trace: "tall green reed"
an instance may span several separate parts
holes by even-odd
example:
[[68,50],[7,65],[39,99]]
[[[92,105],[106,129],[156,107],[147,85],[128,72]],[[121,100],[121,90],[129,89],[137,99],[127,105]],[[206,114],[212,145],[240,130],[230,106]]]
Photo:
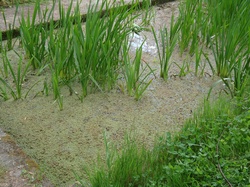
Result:
[[200,75],[203,75],[204,73],[205,65],[202,66],[201,62],[201,58],[203,54],[204,56],[203,48],[200,49],[200,51],[198,46],[196,46],[195,51],[195,76],[199,76],[198,75],[199,68],[201,68],[201,72]]
[[186,60],[180,65],[178,63],[174,62],[175,65],[179,68],[180,72],[179,73],[179,77],[183,77],[187,75],[187,74],[191,72],[190,67],[190,62]]
[[[81,100],[89,94],[93,89],[104,90],[109,90],[113,88],[116,83],[118,75],[121,73],[121,69],[123,65],[121,62],[121,53],[124,45],[127,45],[128,37],[133,31],[134,20],[139,16],[136,12],[139,1],[129,6],[125,5],[124,2],[118,8],[113,1],[113,3],[106,1],[98,2],[89,6],[86,18],[86,23],[82,26],[82,18],[78,4],[74,10],[72,10],[72,1],[66,12],[59,1],[59,7],[60,21],[55,24],[53,21],[50,21],[47,41],[48,58],[50,62],[50,68],[53,75],[52,81],[55,98],[59,98],[60,86],[65,85],[69,86],[70,83],[78,79],[82,87]],[[138,92],[138,98],[142,95],[144,86],[140,85],[140,92]],[[56,30],[54,29],[60,26],[60,29]]]
[[51,10],[46,9],[45,11],[42,11],[40,5],[40,0],[37,0],[34,6],[34,10],[32,15],[31,17],[30,12],[28,12],[28,16],[24,16],[23,13],[20,22],[20,31],[22,44],[26,52],[26,56],[31,59],[32,59],[32,65],[33,69],[43,68],[45,64],[47,54],[46,45],[47,47],[48,31],[49,24],[42,24],[45,22],[49,20],[52,12],[53,12],[54,8],[54,6],[52,6]]
[[[81,12],[73,12],[72,7],[73,2],[72,0],[69,6],[66,11],[60,1],[58,6],[59,10],[60,20],[56,24],[53,20],[53,15],[49,23],[49,27],[47,43],[48,58],[50,62],[49,65],[52,75],[51,79],[54,98],[57,103],[58,103],[60,110],[63,110],[63,96],[61,93],[61,87],[65,85],[69,88],[70,96],[73,92],[69,84],[74,81],[78,75],[78,71],[76,65],[76,59],[74,53],[73,34],[73,30],[75,21],[76,13],[79,17]],[[45,94],[48,94],[48,86],[46,81],[44,86],[44,90]],[[81,23],[79,21],[79,26]]]
[[[57,26],[52,21],[50,24],[50,28],[51,28],[49,36],[50,36],[50,40],[48,44],[48,47],[50,55],[53,58],[52,63],[53,66],[56,70],[60,79],[66,81],[66,82],[71,80],[75,75],[75,64],[73,56],[73,43],[72,30],[74,21],[74,17],[71,15],[72,7],[72,1],[70,4],[68,8],[66,14],[64,8],[61,4],[61,2],[59,2],[59,6],[60,20]],[[54,27],[60,27],[60,29],[56,31]]]
[[248,1],[242,1],[238,0],[234,1],[228,0],[230,1],[223,0],[219,2],[214,0],[187,0],[189,1],[182,2],[180,8],[180,14],[177,20],[181,20],[180,38],[179,43],[181,53],[188,49],[190,54],[195,54],[196,61],[195,72],[197,74],[200,61],[202,55],[207,56],[202,52],[197,52],[198,46],[203,45],[209,46],[212,50],[215,62],[208,60],[210,66],[213,73],[221,77],[224,83],[232,96],[238,93],[243,94],[241,90],[245,90],[248,80],[249,75],[248,64],[248,56],[246,52],[249,47],[247,43],[249,39],[249,10],[249,5]]
[[227,15],[229,14],[228,10],[235,16],[229,16],[231,20],[227,20],[220,28],[220,29],[214,37],[214,38],[210,40],[212,49],[215,59],[215,67],[213,70],[217,75],[221,77],[224,83],[229,90],[232,97],[236,95],[241,96],[243,95],[244,91],[249,84],[249,77],[250,73],[249,69],[249,50],[250,46],[249,44],[250,34],[249,27],[250,29],[249,12],[250,4],[246,1],[237,1],[237,8],[232,7],[236,3],[230,4],[233,2],[228,2],[228,6],[226,11],[222,9],[225,8],[225,3],[222,3],[220,9]]
[[61,95],[59,79],[59,76],[57,71],[53,71],[52,69],[52,85],[53,91],[55,102],[57,102],[60,110],[63,110],[63,95]]
[[52,75],[52,80],[51,78],[53,91],[54,97],[54,99],[58,102],[60,110],[64,109],[63,108],[63,95],[61,95],[60,87],[70,81],[72,79],[71,75],[72,76],[71,72],[69,72],[71,66],[70,65],[72,59],[73,53],[73,48],[68,49],[66,43],[61,42],[60,43],[58,39],[57,45],[58,43],[57,47],[54,52],[53,55],[51,54],[52,63],[49,65]]
[[[89,6],[87,16],[85,27],[82,26],[82,18],[78,5],[73,12],[72,7],[73,0],[66,11],[60,1],[59,8],[60,21],[54,23],[52,13],[55,7],[55,2],[50,12],[49,10],[42,11],[40,5],[40,0],[37,0],[34,8],[34,12],[26,18],[22,15],[20,22],[21,43],[26,51],[26,56],[30,59],[33,69],[38,69],[39,74],[48,66],[51,72],[51,80],[55,99],[60,99],[60,86],[65,85],[70,87],[70,83],[78,79],[82,87],[82,94],[81,99],[85,97],[92,89],[109,90],[114,87],[124,64],[121,63],[123,46],[127,45],[129,34],[133,32],[135,19],[142,14],[136,12],[140,4],[138,1],[133,1],[130,6],[122,2],[117,7],[116,2],[103,1]],[[137,82],[135,96],[138,100],[149,84],[145,84],[145,78]],[[148,0],[145,5],[148,9],[151,6]],[[6,75],[8,71],[4,71]],[[139,63],[139,58],[136,59]]]
[[[170,68],[171,63],[170,62],[171,57],[176,45],[178,37],[178,22],[176,25],[172,24],[171,23],[170,34],[166,27],[160,30],[160,35],[159,33],[160,41],[158,41],[158,38],[154,29],[152,27],[152,30],[156,44],[157,48],[157,50],[160,62],[160,77],[161,77],[165,80],[167,80],[169,77],[168,73]],[[172,17],[172,22],[173,20],[173,15]]]
[[[1,86],[0,84],[0,98],[1,96],[4,100],[5,101],[9,99],[8,93],[6,87],[5,86]],[[2,79],[1,81],[2,78],[0,76],[0,80],[2,83]]]
[[185,1],[184,3],[183,1],[179,7],[179,10],[180,14],[178,18],[182,23],[182,25],[180,29],[180,34],[179,45],[181,53],[181,54],[188,48],[189,44],[192,39],[193,30],[195,19],[195,14],[196,4],[190,2],[193,2],[191,1]]
[[150,75],[154,72],[153,71],[148,64],[145,65],[147,66],[143,68],[141,63],[142,59],[141,60],[142,54],[142,50],[143,42],[141,45],[136,51],[135,57],[133,61],[130,60],[129,51],[130,47],[125,45],[123,47],[123,54],[122,52],[123,60],[123,67],[122,69],[126,84],[127,91],[130,96],[134,96],[136,100],[139,100],[144,92],[150,84],[152,81],[152,79],[148,80]]
[[[25,67],[22,66],[23,62],[23,58],[18,54],[16,53],[19,57],[19,59],[16,70],[15,72],[15,69],[7,55],[7,53],[4,57],[8,67],[10,74],[12,77],[14,85],[14,89],[13,86],[10,82],[5,79],[1,77],[0,78],[0,82],[5,86],[4,90],[3,88],[1,89],[2,91],[8,89],[10,92],[14,100],[22,98],[22,89],[24,81],[30,66],[31,62],[32,61],[28,61],[28,63],[26,63]],[[5,96],[7,93],[8,92],[5,92]],[[6,96],[5,98],[7,99]]]
[[[74,64],[72,39],[71,33],[73,25],[73,19],[70,13],[72,9],[72,1],[68,8],[66,14],[63,6],[59,3],[60,22],[56,26],[52,20],[50,22],[50,29],[48,33],[48,47],[49,59],[52,61],[49,65],[52,75],[51,79],[54,98],[58,105],[60,110],[63,110],[63,96],[61,93],[60,87],[70,82],[74,77],[76,73]],[[60,26],[60,29],[56,31],[55,28]],[[45,92],[46,90],[47,89],[45,86]]]
[[[83,96],[87,96],[89,83],[100,88],[110,90],[115,84],[121,67],[120,60],[120,55],[123,45],[126,45],[127,39],[132,30],[133,21],[139,16],[135,14],[135,9],[138,4],[134,3],[131,7],[123,6],[116,7],[115,3],[112,4],[106,1],[102,2],[100,7],[98,3],[88,8],[87,19],[85,27],[85,33],[82,29],[82,27],[78,22],[75,27],[73,36],[74,40],[74,55],[76,58],[76,66],[78,69],[83,90]],[[104,12],[104,8],[108,9],[108,11]]]
[[15,7],[17,8],[15,10],[13,22],[8,24],[7,21],[6,16],[3,10],[2,14],[5,26],[6,31],[5,34],[6,32],[7,42],[7,50],[12,50],[15,43],[14,41],[13,43],[14,37],[14,32],[16,20],[18,14],[19,4],[20,3],[16,3]]
[[142,12],[143,10],[142,17],[142,21],[145,26],[148,25],[150,25],[150,23],[153,19],[155,15],[155,12],[153,7],[152,6],[152,1],[150,0],[143,0],[142,3]]

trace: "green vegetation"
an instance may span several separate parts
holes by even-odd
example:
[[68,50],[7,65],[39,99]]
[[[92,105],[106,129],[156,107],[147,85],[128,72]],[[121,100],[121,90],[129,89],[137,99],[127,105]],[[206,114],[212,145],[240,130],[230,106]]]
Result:
[[46,40],[47,34],[46,29],[48,28],[44,28],[42,24],[38,25],[36,25],[36,20],[38,15],[42,15],[44,17],[39,16],[39,20],[40,18],[42,23],[45,20],[47,16],[46,11],[43,15],[40,9],[40,1],[36,1],[35,8],[32,17],[31,17],[29,11],[28,13],[27,20],[23,14],[20,23],[20,25],[21,41],[23,45],[26,52],[26,57],[30,59],[32,59],[31,64],[34,69],[41,68],[44,57],[45,59],[46,53],[46,48],[45,50],[46,44]]
[[2,31],[0,31],[0,52],[4,51],[5,50],[12,50],[15,43],[13,43],[13,39],[14,33],[13,29],[15,28],[15,25],[18,12],[19,6],[19,4],[16,4],[16,7],[15,12],[13,16],[14,16],[13,22],[8,24],[7,21],[4,10],[2,13],[2,14],[6,30],[8,30],[10,31],[6,33],[7,42],[4,46],[3,41]]
[[160,31],[160,41],[158,41],[158,38],[154,29],[152,27],[152,30],[156,44],[158,52],[158,56],[160,61],[160,68],[161,66],[160,77],[161,77],[165,80],[167,80],[169,76],[168,73],[171,65],[170,60],[171,57],[176,45],[179,34],[180,24],[181,23],[180,20],[174,23],[174,17],[172,14],[170,30],[168,33],[168,29],[165,27],[161,30]]
[[18,99],[22,98],[22,85],[24,81],[25,77],[30,65],[30,63],[29,61],[23,69],[22,66],[23,60],[21,56],[19,56],[19,59],[17,67],[17,71],[15,72],[11,62],[10,61],[7,56],[8,55],[4,55],[4,59],[3,60],[4,64],[8,64],[4,66],[8,66],[5,68],[8,68],[13,79],[14,87],[14,89],[11,85],[11,84],[6,81],[2,78],[0,76],[0,81],[5,87],[6,88],[1,88],[2,92],[2,96],[6,101],[8,98],[6,89],[7,87],[10,91],[12,96],[15,100]]
[[[190,55],[195,54],[195,74],[198,75],[199,67],[202,76],[205,68],[201,66],[201,57],[207,59],[213,73],[222,79],[214,84],[217,85],[223,83],[227,87],[224,91],[232,97],[221,96],[215,101],[209,101],[209,97],[213,88],[212,87],[200,111],[187,121],[180,132],[174,135],[168,133],[157,141],[152,150],[145,149],[145,145],[138,145],[135,138],[126,139],[124,146],[118,151],[114,145],[106,144],[106,164],[99,163],[94,172],[87,172],[91,186],[206,186],[250,186],[250,88],[250,41],[250,28],[249,13],[250,5],[247,0],[230,1],[226,0],[221,1],[207,0],[186,0],[180,4],[180,14],[178,18],[172,20],[170,29],[164,28],[160,31],[160,43],[154,29],[152,29],[157,45],[161,68],[161,77],[167,80],[171,54],[176,42],[179,46],[181,54],[188,50]],[[189,72],[189,65],[186,61],[182,66],[178,66],[180,70],[180,77]],[[203,49],[208,46],[212,51],[215,62],[208,58]],[[86,187],[86,181],[78,179],[82,185]]]
[[[144,146],[137,145],[135,139],[128,139],[119,153],[114,146],[110,146],[106,142],[107,150],[106,167],[99,163],[99,168],[93,173],[89,174],[91,186],[187,186],[228,186],[230,182],[230,186],[248,186],[249,182],[250,170],[249,171],[250,161],[250,100],[248,96],[248,99],[241,102],[234,100],[229,103],[228,100],[220,100],[215,104],[210,104],[207,100],[204,104],[203,109],[187,122],[181,132],[172,137],[168,132],[165,137],[159,139],[151,151],[147,150]],[[85,182],[80,180],[84,186]]]
[[[197,0],[189,0],[180,5],[180,15],[178,19],[182,21],[181,25],[179,45],[182,53],[185,50],[189,50],[190,54],[196,53],[197,54],[197,46],[209,46],[212,50],[215,61],[215,64],[208,59],[208,62],[214,74],[219,75],[228,89],[232,97],[235,96],[243,96],[246,89],[249,88],[249,73],[250,69],[249,54],[250,54],[249,35],[250,20],[248,19],[249,15],[249,3],[246,1],[223,1],[219,2],[212,0],[203,1]],[[206,56],[202,51],[198,53],[202,53]],[[196,64],[200,64],[197,61]]]
[[[141,67],[142,47],[143,43],[137,51],[136,49],[136,53],[135,58],[131,63],[129,53],[129,48],[126,46],[125,45],[123,49],[124,67],[124,73],[123,73],[125,78],[127,90],[128,90],[128,94],[131,96],[135,96],[135,99],[138,100],[141,98],[142,94],[147,88],[150,84],[152,80],[146,81],[149,77],[150,74],[154,72],[153,71],[148,64],[146,64],[147,66],[141,70],[143,71],[141,72],[140,72]],[[147,72],[146,75],[143,75],[144,71],[146,71],[147,67],[150,70],[148,74]]]
[[[204,101],[202,109],[186,122],[182,130],[178,134],[172,135],[168,133],[157,142],[150,151],[143,145],[138,145],[134,139],[127,138],[122,150],[118,151],[115,146],[106,141],[106,165],[99,163],[93,172],[86,170],[89,181],[77,178],[84,187],[88,182],[93,186],[250,186],[250,56],[250,24],[249,15],[250,5],[248,0],[223,0],[219,2],[215,0],[187,0],[180,3],[180,15],[176,18],[172,16],[170,28],[164,26],[159,32],[159,37],[153,28],[152,32],[156,42],[161,70],[160,77],[167,81],[171,60],[171,56],[175,48],[179,48],[181,56],[187,51],[190,56],[195,55],[195,76],[202,76],[204,72],[204,67],[201,62],[202,57],[206,60],[214,75],[222,79],[214,84],[225,84],[224,90],[230,97],[224,95],[214,102],[209,100],[213,87],[208,94],[208,99]],[[124,79],[128,94],[134,96],[136,100],[140,99],[151,82],[148,78],[153,71],[147,64],[146,68],[141,68],[142,46],[137,50],[134,60],[130,60],[128,40],[129,34],[134,32],[134,21],[141,15],[137,12],[139,4],[136,0],[130,7],[123,4],[118,7],[106,1],[89,6],[86,23],[83,27],[79,7],[72,11],[72,5],[65,11],[59,3],[60,21],[55,24],[51,12],[40,12],[40,1],[36,2],[32,19],[21,18],[20,27],[22,46],[29,61],[24,67],[22,55],[15,72],[5,51],[11,49],[12,43],[5,48],[0,37],[0,50],[2,51],[3,61],[0,78],[0,97],[7,101],[9,94],[15,99],[22,99],[22,84],[30,65],[38,76],[49,71],[49,76],[44,82],[43,94],[48,95],[52,89],[55,102],[58,102],[61,111],[63,107],[63,95],[61,95],[61,88],[67,85],[71,94],[75,93],[71,85],[75,83],[81,85],[81,92],[77,97],[82,101],[88,94],[97,90],[102,91],[108,91],[115,87],[118,79]],[[174,62],[180,69],[179,76],[184,76],[190,72],[190,62],[183,62],[182,66]],[[39,15],[43,15],[40,24],[35,24],[35,18]],[[212,51],[214,60],[209,58],[204,49]],[[147,24],[149,15],[145,14],[143,26]],[[50,23],[44,27],[42,24],[46,18]],[[5,78],[11,75],[14,85]],[[145,3],[145,8],[149,11],[149,4]],[[11,34],[7,41],[12,41]]]
[[[61,87],[66,86],[69,88],[70,94],[75,93],[71,85],[75,83],[80,83],[82,89],[77,97],[82,101],[90,93],[96,90],[103,91],[109,91],[115,87],[119,76],[124,75],[126,80],[133,78],[129,73],[134,74],[133,82],[130,88],[127,80],[129,95],[134,96],[136,100],[139,100],[152,80],[146,80],[152,72],[149,66],[149,73],[143,74],[145,70],[140,68],[142,51],[137,53],[134,61],[135,69],[130,65],[128,38],[134,31],[134,21],[143,13],[135,13],[139,7],[139,2],[132,2],[130,6],[126,5],[123,1],[118,7],[114,2],[105,1],[101,3],[98,2],[94,5],[90,5],[86,17],[86,22],[84,26],[82,24],[82,17],[78,6],[73,10],[72,6],[73,0],[66,11],[60,1],[58,8],[59,8],[60,20],[54,23],[53,10],[56,8],[55,3],[51,10],[46,10],[42,11],[40,7],[40,0],[37,0],[34,6],[33,14],[29,13],[27,18],[23,15],[20,21],[20,41],[21,45],[25,51],[25,58],[28,58],[35,74],[41,75],[45,72],[49,71],[48,79],[51,80],[50,84],[46,84],[46,95],[52,90],[55,101],[58,102],[61,111],[63,108],[63,96],[60,91]],[[0,84],[1,95],[6,101],[9,92],[15,99],[21,99],[20,91],[21,87],[12,88],[7,80],[1,77],[2,86]],[[6,77],[9,68],[15,81],[14,71],[10,64],[7,66],[8,59],[5,47],[1,40],[1,48],[3,51],[3,68],[2,75]],[[143,28],[147,19],[145,18],[138,27]],[[7,41],[13,42],[12,34]],[[25,69],[22,79],[23,79],[28,69]],[[6,50],[13,49],[11,44]],[[12,94],[17,92],[18,96]],[[19,68],[18,72],[22,72]]]

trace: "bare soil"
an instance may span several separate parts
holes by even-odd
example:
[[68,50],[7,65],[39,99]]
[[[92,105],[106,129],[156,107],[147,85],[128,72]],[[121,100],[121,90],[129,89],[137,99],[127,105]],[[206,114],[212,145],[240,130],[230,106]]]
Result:
[[[83,166],[93,166],[99,154],[101,159],[105,159],[104,133],[109,141],[114,142],[119,147],[122,143],[126,134],[131,134],[137,139],[138,143],[146,145],[149,149],[153,147],[155,139],[159,136],[163,136],[167,132],[175,133],[181,129],[185,120],[191,117],[203,100],[214,81],[215,83],[215,78],[211,77],[209,67],[205,68],[205,75],[198,77],[194,76],[194,59],[187,54],[179,55],[178,47],[174,52],[171,61],[180,64],[187,62],[190,66],[190,72],[184,77],[178,77],[180,70],[174,63],[171,67],[170,72],[170,79],[164,82],[159,76],[159,70],[160,66],[152,34],[149,32],[143,32],[132,39],[137,44],[142,36],[147,38],[144,46],[143,61],[149,64],[155,71],[156,77],[152,75],[153,81],[141,100],[136,101],[131,97],[124,93],[121,86],[119,86],[110,92],[104,93],[97,92],[87,96],[82,103],[75,94],[71,96],[67,88],[62,89],[64,100],[64,110],[60,112],[56,102],[54,102],[52,92],[47,97],[38,94],[43,88],[43,81],[46,75],[36,76],[30,72],[24,85],[24,90],[39,80],[42,81],[34,87],[26,99],[15,101],[10,100],[6,101],[0,101],[0,127],[7,135],[1,131],[0,135],[0,145],[1,149],[0,154],[0,166],[4,166],[5,172],[4,180],[0,180],[0,186],[27,186],[34,183],[26,176],[21,175],[23,167],[29,172],[36,182],[42,184],[42,186],[72,186],[77,184],[74,176],[73,171],[83,176]],[[169,25],[172,13],[178,16],[178,2],[171,2],[161,6],[162,7],[154,6],[155,16],[152,26],[158,31],[164,24]],[[11,51],[7,54],[12,57],[12,62],[17,64],[15,52]],[[28,168],[27,160],[32,161],[34,167]],[[6,137],[11,137],[11,142],[5,141]],[[17,145],[11,147],[15,141]],[[207,54],[212,55],[208,49]],[[46,179],[47,177],[51,182],[50,184]],[[5,164],[10,162],[16,164]],[[12,152],[16,153],[14,157]]]

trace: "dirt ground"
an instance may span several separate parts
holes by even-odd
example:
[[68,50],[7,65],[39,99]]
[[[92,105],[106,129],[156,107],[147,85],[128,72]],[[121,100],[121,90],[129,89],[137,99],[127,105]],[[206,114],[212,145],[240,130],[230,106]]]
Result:
[[[33,185],[35,181],[43,186],[54,186],[50,183],[56,184],[56,186],[73,186],[77,184],[75,180],[73,172],[82,175],[84,166],[93,166],[98,156],[103,159],[105,158],[104,133],[108,141],[115,142],[118,147],[122,144],[125,135],[128,134],[135,136],[138,142],[146,145],[149,149],[152,147],[157,136],[161,136],[168,132],[176,132],[181,129],[184,121],[192,116],[194,111],[199,107],[211,86],[216,80],[212,77],[208,65],[205,69],[205,75],[201,77],[194,76],[194,62],[193,58],[186,54],[180,55],[177,47],[170,61],[180,63],[187,62],[190,66],[190,70],[187,76],[183,77],[178,77],[180,70],[176,65],[172,65],[170,71],[170,79],[164,82],[159,76],[159,70],[160,66],[153,37],[150,32],[142,32],[139,36],[130,36],[135,50],[137,44],[145,37],[147,38],[143,48],[143,61],[148,63],[155,72],[156,77],[152,75],[153,81],[145,93],[142,99],[138,101],[124,93],[119,86],[110,92],[104,93],[94,93],[87,96],[82,103],[79,100],[75,95],[70,96],[68,89],[62,89],[64,101],[64,110],[60,112],[56,102],[54,102],[52,92],[48,97],[36,94],[42,90],[43,82],[37,84],[26,99],[14,101],[10,100],[6,101],[0,101],[0,128],[4,131],[0,131],[0,157],[0,167],[4,168],[5,178],[0,179],[0,186],[17,186],[19,187]],[[165,24],[169,25],[172,13],[178,16],[178,2],[171,2],[163,5],[154,7],[155,17],[151,23],[157,31]],[[38,77],[30,73],[27,77],[27,82],[22,86],[28,88],[34,82],[38,80],[44,80],[45,74]],[[10,51],[9,54],[12,58],[13,63],[16,63],[14,51]],[[5,141],[8,136],[12,141]],[[209,49],[207,54],[211,56]],[[15,150],[20,150],[20,154]],[[28,167],[31,162],[32,167]],[[51,182],[47,182],[47,177]]]

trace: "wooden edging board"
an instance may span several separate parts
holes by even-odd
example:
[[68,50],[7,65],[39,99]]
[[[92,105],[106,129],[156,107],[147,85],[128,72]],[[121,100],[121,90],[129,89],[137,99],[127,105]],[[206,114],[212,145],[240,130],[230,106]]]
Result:
[[[2,34],[2,40],[6,40],[8,39],[8,35],[12,37],[10,38],[15,38],[20,36],[20,30],[19,26],[15,27],[15,25],[8,24],[7,26],[6,24],[6,30],[4,30],[0,31],[0,34]],[[152,0],[151,2],[151,6],[153,6],[162,4],[173,1],[175,0]],[[43,24],[41,25],[45,28],[49,28],[50,22],[42,22],[44,23],[39,23],[36,25]],[[86,17],[87,13],[81,13],[81,20],[82,22],[86,22]],[[127,4],[123,5],[121,5],[128,9],[132,7],[134,5],[128,2]],[[60,25],[60,19],[53,19],[54,25]],[[142,3],[143,3],[141,0],[136,8],[141,9],[143,8]],[[112,10],[110,9],[106,10],[104,10],[102,11],[102,15],[105,15],[107,12],[108,11]],[[18,20],[14,21],[17,23]],[[57,11],[55,8],[54,11]],[[29,14],[32,15],[32,14],[33,13]],[[17,12],[17,9],[16,10]]]

